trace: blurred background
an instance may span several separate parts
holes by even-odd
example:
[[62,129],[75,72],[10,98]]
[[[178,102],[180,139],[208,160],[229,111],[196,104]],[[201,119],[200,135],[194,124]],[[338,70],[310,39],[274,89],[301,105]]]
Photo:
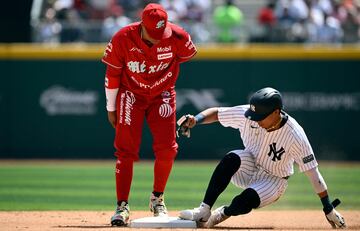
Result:
[[76,42],[92,43],[107,42],[118,29],[132,22],[139,20],[142,8],[149,2],[157,2],[163,5],[168,12],[170,20],[182,26],[191,34],[195,43],[199,44],[216,42],[229,43],[237,42],[246,43],[281,43],[285,42],[298,43],[359,43],[360,5],[360,0],[162,0],[158,1],[142,0],[21,0],[16,2],[6,1],[2,8],[2,20],[6,30],[1,32],[1,42],[71,43]]
[[[170,0],[152,1],[130,0],[21,0],[3,2],[0,11],[0,80],[0,158],[44,158],[59,159],[87,158],[104,159],[113,158],[113,130],[107,121],[103,83],[105,67],[100,61],[106,44],[115,32],[129,23],[140,20],[141,10],[148,2],[158,2],[167,9],[170,21],[177,23],[189,32],[198,48],[198,54],[194,60],[183,64],[177,86],[177,98],[178,116],[187,113],[195,114],[201,110],[214,106],[229,106],[247,103],[249,97],[255,90],[267,86],[277,88],[283,93],[286,111],[298,120],[305,130],[319,160],[360,160],[359,124],[360,112],[360,0]],[[242,146],[238,132],[216,125],[200,126],[193,130],[191,139],[181,138],[178,159],[219,159],[229,151]],[[145,128],[140,156],[144,159],[153,159],[150,132]]]

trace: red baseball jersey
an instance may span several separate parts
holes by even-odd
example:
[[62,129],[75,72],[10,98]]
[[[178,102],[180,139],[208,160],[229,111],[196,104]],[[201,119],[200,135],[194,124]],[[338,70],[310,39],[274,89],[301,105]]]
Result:
[[[179,73],[179,64],[192,58],[197,53],[196,48],[191,39],[190,35],[180,27],[174,24],[170,23],[172,31],[171,37],[161,40],[158,44],[154,44],[150,48],[141,37],[141,26],[140,22],[136,22],[125,27],[117,32],[107,46],[102,61],[110,67],[111,72],[107,71],[107,75],[112,75],[106,78],[105,87],[111,89],[123,87],[131,90],[133,93],[143,95],[157,95],[166,90],[173,89]],[[112,78],[115,76],[121,79]]]

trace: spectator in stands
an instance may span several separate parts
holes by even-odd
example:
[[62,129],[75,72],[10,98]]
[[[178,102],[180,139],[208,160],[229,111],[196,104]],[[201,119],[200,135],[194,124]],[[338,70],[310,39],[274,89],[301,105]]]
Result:
[[108,12],[109,12],[112,0],[88,0],[89,5],[91,10],[91,13],[90,18],[93,20],[104,20],[106,17]]
[[360,0],[348,1],[345,0],[341,2],[335,2],[335,10],[334,15],[340,22],[341,23],[341,27],[344,32],[343,42],[346,43],[354,43],[359,42],[360,32]]
[[339,20],[332,16],[325,13],[324,16],[324,24],[319,30],[318,37],[318,41],[316,42],[323,43],[340,43],[343,36],[343,34]]
[[309,9],[309,16],[306,23],[306,27],[308,34],[308,42],[312,43],[313,42],[317,42],[318,38],[319,28],[323,27],[324,23],[324,10],[320,7],[319,2],[320,1],[314,0],[307,0],[306,3]]
[[43,21],[39,24],[37,37],[36,38],[36,42],[53,43],[59,43],[60,37],[59,39],[59,35],[61,30],[61,25],[56,19],[56,11],[52,8],[48,8],[45,13],[45,16]]
[[186,14],[179,18],[180,22],[180,26],[187,30],[192,37],[194,43],[201,43],[208,42],[211,38],[209,30],[207,28],[207,24],[206,22],[208,18],[211,8],[211,0],[183,0],[186,4]]
[[277,25],[279,30],[277,34],[280,36],[276,39],[280,42],[302,42],[306,40],[306,34],[305,23],[308,17],[309,11],[307,6],[303,0],[279,0],[276,5],[275,10],[276,15],[278,20],[278,24]]
[[233,0],[226,0],[226,5],[221,5],[215,8],[213,18],[216,25],[217,29],[216,41],[223,43],[231,43],[239,41],[239,28],[243,21],[243,15],[241,11],[233,2]]
[[[131,18],[133,22],[134,21],[137,21],[138,17],[139,18],[141,10],[142,10],[145,5],[144,0],[117,0],[117,3],[123,8],[125,16]],[[152,1],[155,2],[157,1]]]
[[276,22],[276,17],[274,13],[275,2],[273,1],[269,1],[266,5],[266,6],[261,8],[259,11],[259,13],[257,19],[260,25],[269,26],[273,26]]
[[187,13],[187,6],[185,1],[181,0],[160,0],[160,2],[159,3],[165,8],[168,13],[169,21],[173,22],[174,23],[178,23],[180,24],[182,18],[186,18],[185,17]]
[[276,0],[272,0],[268,1],[265,7],[260,8],[257,18],[258,25],[262,28],[262,33],[256,39],[257,42],[273,42],[273,39],[272,39],[274,31],[274,26],[276,26],[276,24],[277,20],[274,12],[275,4]]
[[[242,40],[241,36],[250,34],[249,42],[295,42],[324,43],[332,42],[355,43],[360,41],[360,0],[267,0],[266,6],[260,9],[257,17],[247,19],[247,28],[251,30],[242,34],[243,15],[237,3],[246,4],[238,0],[236,2],[231,0],[219,6],[215,5],[220,1],[202,0],[44,0],[41,8],[44,9],[43,18],[38,21],[32,20],[36,34],[33,40],[40,42],[106,42],[117,29],[138,19],[142,9],[148,2],[159,2],[168,12],[169,20],[178,24],[188,31],[196,43],[204,43],[216,41],[223,42],[237,42]],[[252,20],[257,20],[259,27],[252,27]],[[252,2],[252,7],[257,7]]]
[[87,2],[87,0],[74,0],[73,3],[73,7],[78,13],[80,18],[83,19],[88,19],[90,18],[89,13],[89,6]]
[[342,31],[339,20],[332,15],[333,10],[333,6],[329,0],[307,0],[306,3],[309,9],[309,16],[307,20],[306,25],[308,36],[307,42],[314,43],[336,43],[341,41],[342,35]]
[[101,35],[102,41],[109,41],[114,34],[121,28],[131,23],[133,21],[125,15],[121,6],[115,5],[117,6],[113,6],[108,17],[106,17],[102,24]]
[[308,8],[306,5],[304,0],[279,0],[276,5],[275,11],[278,18],[281,18],[285,16],[284,14],[288,14],[288,16],[292,18],[295,21],[299,21],[307,19],[309,12]]
[[74,42],[78,42],[83,41],[83,32],[80,25],[80,19],[78,13],[73,9],[68,9],[64,8],[60,10],[59,10],[57,15],[59,20],[62,24],[62,29],[60,33],[60,42],[63,43]]

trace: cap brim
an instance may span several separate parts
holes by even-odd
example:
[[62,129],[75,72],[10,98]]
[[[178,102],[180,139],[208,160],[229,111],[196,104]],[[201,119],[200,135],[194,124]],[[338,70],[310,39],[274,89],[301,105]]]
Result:
[[160,35],[157,31],[153,31],[146,28],[146,30],[149,36],[154,39],[159,40],[166,39],[170,37],[171,37],[172,33],[172,31],[171,27],[168,22],[166,26],[166,27],[163,33],[161,34]]
[[260,121],[264,119],[269,115],[267,114],[258,114],[253,111],[250,109],[248,109],[245,113],[245,117],[253,121]]

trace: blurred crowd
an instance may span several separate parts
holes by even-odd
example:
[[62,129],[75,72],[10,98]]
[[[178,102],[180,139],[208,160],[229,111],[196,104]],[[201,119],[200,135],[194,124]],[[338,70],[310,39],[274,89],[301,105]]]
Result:
[[196,43],[203,43],[220,42],[224,43],[241,42],[285,42],[308,43],[358,43],[360,36],[360,0],[256,0],[251,4],[258,3],[255,14],[249,16],[242,7],[246,1],[242,0],[160,0],[156,1],[142,0],[43,0],[38,18],[32,18],[33,42],[56,43],[83,42],[107,42],[118,29],[134,21],[139,21],[143,7],[150,2],[161,3],[168,12],[169,20],[180,25],[188,31]]
[[267,5],[260,9],[258,16],[258,23],[263,27],[263,33],[258,37],[253,38],[254,41],[275,42],[298,42],[321,43],[355,43],[359,42],[360,32],[359,28],[360,22],[360,0],[275,0],[269,1]]

